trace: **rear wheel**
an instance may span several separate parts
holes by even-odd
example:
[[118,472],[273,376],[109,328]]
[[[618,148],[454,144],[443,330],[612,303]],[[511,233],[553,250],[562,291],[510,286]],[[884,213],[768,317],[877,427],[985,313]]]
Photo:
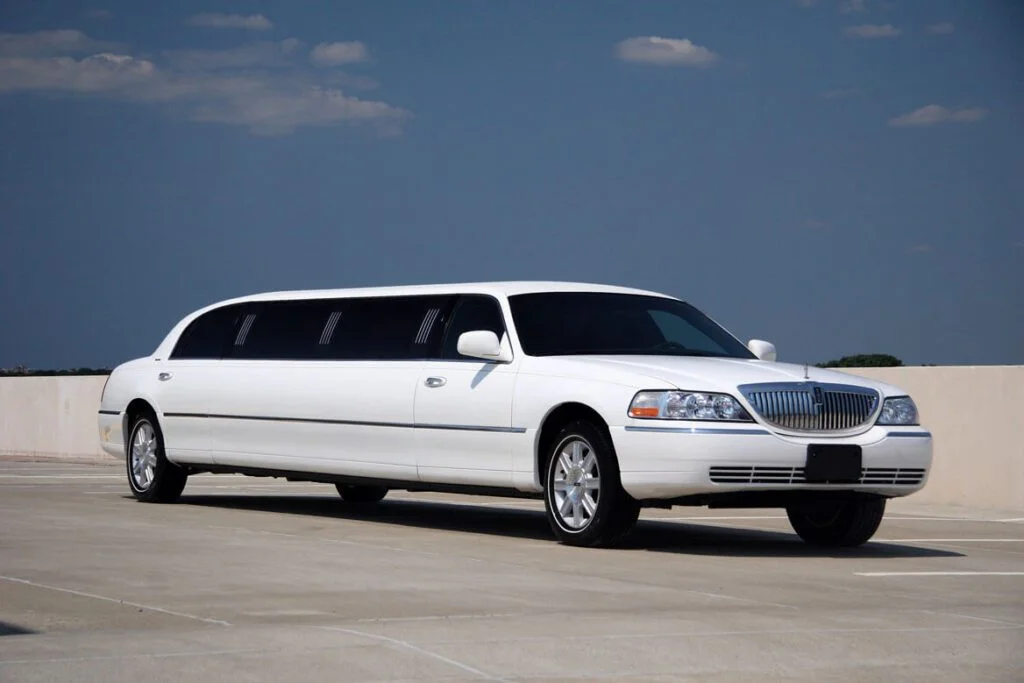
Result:
[[884,515],[887,499],[880,497],[871,497],[823,501],[787,508],[787,515],[796,533],[808,544],[823,547],[852,547],[864,544],[872,537],[879,527]]
[[377,486],[355,485],[349,485],[339,483],[335,485],[338,492],[341,497],[345,502],[366,504],[379,502],[385,497],[388,492],[386,487]]
[[604,433],[588,421],[580,420],[565,426],[555,437],[546,456],[545,491],[545,508],[549,523],[556,537],[561,543],[578,546],[608,546],[616,544],[632,530],[639,516],[640,505],[622,489],[618,465],[612,445]]
[[178,499],[187,481],[187,471],[168,461],[165,455],[162,433],[156,418],[147,412],[132,417],[126,462],[128,479],[133,496],[141,501],[147,502],[170,503]]

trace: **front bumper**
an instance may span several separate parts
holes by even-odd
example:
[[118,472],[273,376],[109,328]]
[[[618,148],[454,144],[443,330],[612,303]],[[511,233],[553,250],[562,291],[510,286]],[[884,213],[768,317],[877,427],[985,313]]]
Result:
[[[923,488],[930,472],[932,459],[932,436],[921,427],[874,427],[862,434],[846,437],[793,437],[774,434],[760,425],[689,423],[685,426],[660,423],[611,427],[611,433],[618,458],[622,485],[631,496],[639,500],[669,499],[695,495],[749,491],[840,490],[874,493],[895,497],[908,495]],[[803,481],[803,469],[806,461],[807,446],[812,443],[860,444],[863,455],[861,482],[848,484],[808,484]]]
[[98,430],[101,449],[108,454],[123,460],[125,456],[125,450],[122,415],[113,411],[101,411],[98,415]]

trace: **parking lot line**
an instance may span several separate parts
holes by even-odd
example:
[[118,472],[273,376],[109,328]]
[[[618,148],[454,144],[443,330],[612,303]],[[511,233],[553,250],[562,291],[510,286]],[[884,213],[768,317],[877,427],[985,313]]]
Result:
[[110,597],[86,592],[39,583],[17,577],[0,575],[0,579],[11,582],[73,595],[124,605],[204,622],[219,625],[230,626],[229,622],[166,609],[159,607]]
[[926,538],[894,539],[887,538],[883,539],[874,539],[883,542],[906,543],[979,543],[985,542],[1000,543],[1019,543],[1024,542],[1024,539],[1018,538]]
[[930,576],[1024,576],[1024,572],[982,571],[894,571],[892,572],[854,572],[854,575],[866,577],[907,577]]

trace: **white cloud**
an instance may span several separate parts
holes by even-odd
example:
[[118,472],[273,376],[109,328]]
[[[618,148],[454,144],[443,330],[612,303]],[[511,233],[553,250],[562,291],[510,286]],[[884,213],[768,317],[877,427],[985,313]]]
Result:
[[0,56],[49,56],[82,54],[116,50],[120,48],[117,44],[91,39],[81,31],[68,29],[48,30],[29,33],[0,33]]
[[124,55],[101,53],[78,60],[70,57],[39,58],[35,57],[0,57],[0,92],[9,92],[23,90],[60,90],[76,92],[91,92],[114,91],[145,84],[156,76],[156,66],[151,62]]
[[865,0],[844,0],[840,3],[839,10],[840,14],[846,14],[863,13],[867,11]]
[[[53,43],[28,39],[26,33],[4,43],[9,53],[0,55],[0,93],[23,92],[85,93],[125,102],[159,104],[173,108],[192,121],[243,126],[256,135],[282,135],[301,127],[349,124],[366,125],[382,135],[397,135],[412,113],[381,101],[367,100],[345,94],[338,87],[349,77],[333,70],[319,83],[316,72],[305,65],[297,52],[300,42],[294,39],[277,42],[257,43],[223,51],[190,50],[165,53],[162,64],[128,55],[103,52],[81,58],[47,55],[39,46]],[[370,79],[363,79],[357,87],[370,88],[378,84]],[[73,41],[61,40],[64,50]],[[75,44],[90,40],[82,35]]]
[[210,70],[262,66],[281,66],[289,63],[289,58],[301,45],[301,41],[292,38],[278,42],[264,41],[221,50],[201,50],[197,49],[169,51],[165,54],[170,63],[177,68],[185,70]]
[[675,39],[652,36],[631,37],[617,44],[617,56],[624,61],[660,65],[707,66],[716,61],[718,56],[708,48],[697,45],[687,39]]
[[875,24],[862,24],[864,25],[851,26],[844,28],[843,31],[847,36],[866,39],[889,38],[893,38],[902,34],[902,30],[890,24],[879,25]]
[[920,108],[907,114],[891,119],[889,125],[898,127],[927,126],[945,123],[971,123],[979,121],[987,116],[988,110],[978,107],[951,109],[936,104],[932,104]]
[[260,31],[273,28],[273,23],[262,14],[248,15],[213,13],[202,13],[190,17],[189,21],[190,25],[213,28],[234,28]]
[[312,86],[307,88],[279,91],[263,90],[238,97],[227,97],[197,106],[190,116],[194,121],[213,122],[247,126],[252,133],[260,135],[277,135],[286,134],[301,126],[326,126],[341,122],[373,124],[382,135],[397,134],[410,113],[382,102],[363,100],[345,95],[338,90]]
[[931,34],[935,34],[939,35],[946,34],[952,34],[954,31],[954,24],[951,22],[945,21],[947,22],[941,22],[930,25],[926,28],[926,31]]
[[370,57],[366,47],[362,42],[354,41],[352,42],[344,42],[320,43],[313,48],[310,53],[310,59],[315,64],[323,66],[336,66],[367,61]]

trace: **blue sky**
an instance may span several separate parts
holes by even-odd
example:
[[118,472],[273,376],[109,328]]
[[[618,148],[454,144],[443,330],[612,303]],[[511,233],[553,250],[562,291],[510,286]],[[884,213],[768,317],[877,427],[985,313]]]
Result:
[[7,2],[0,5],[0,229],[2,236],[0,367],[109,366],[150,351],[182,314],[218,299],[264,290],[507,279],[584,280],[650,288],[688,299],[742,338],[772,339],[784,360],[816,362],[852,353],[889,352],[912,364],[1024,363],[1024,11],[1021,3],[941,0],[707,0],[534,3],[490,0],[334,2]]

